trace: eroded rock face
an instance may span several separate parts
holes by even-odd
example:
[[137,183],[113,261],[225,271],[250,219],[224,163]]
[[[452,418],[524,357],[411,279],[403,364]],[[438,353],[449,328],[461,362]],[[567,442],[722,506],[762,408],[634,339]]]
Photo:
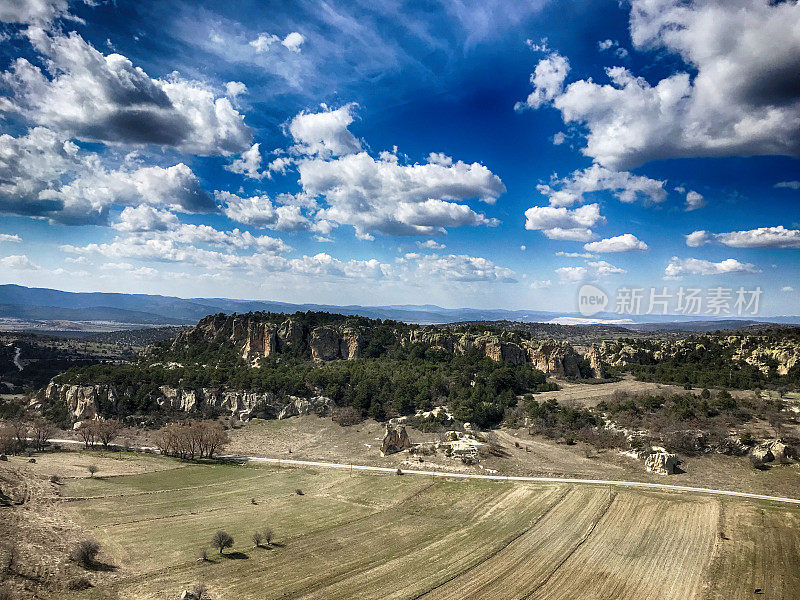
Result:
[[288,402],[281,411],[277,415],[277,419],[283,419],[295,416],[308,415],[313,413],[323,417],[329,413],[333,403],[330,398],[323,396],[317,396],[309,398],[302,398],[294,396],[287,396]]
[[[79,421],[94,420],[98,418],[101,400],[109,401],[109,393],[108,386],[102,385],[89,386],[69,385],[61,385],[50,382],[45,391],[45,399],[54,403],[62,403],[66,405],[73,419]],[[116,394],[111,394],[111,402],[116,404]]]
[[591,349],[586,353],[584,357],[588,363],[593,377],[597,379],[605,379],[607,375],[601,358],[599,347],[596,345],[592,345]]
[[[253,418],[274,418],[287,408],[287,401],[277,398],[272,392],[252,392],[207,388],[197,389],[162,386],[152,398],[157,405],[166,410],[197,413],[206,408],[215,409],[224,415],[232,416],[242,420]],[[85,386],[59,384],[51,382],[45,390],[45,399],[51,402],[60,402],[66,405],[74,422],[79,423],[86,421],[99,419],[103,406],[108,411],[114,412],[120,400],[130,396],[134,390],[118,390],[114,387],[105,385]],[[323,396],[316,396],[309,399],[290,397],[288,403],[296,405],[285,414],[308,414],[312,412],[325,415],[332,405],[332,400]]]
[[381,446],[381,456],[385,456],[402,451],[406,449],[411,448],[412,444],[406,431],[405,425],[387,423],[384,437]]
[[526,348],[528,360],[533,366],[545,373],[560,377],[581,377],[580,366],[580,357],[569,343],[549,340],[537,343],[529,343]]
[[798,458],[797,447],[789,445],[779,439],[777,440],[770,440],[756,446],[752,451],[752,455],[759,460],[764,463],[776,461],[780,463],[787,463]]
[[312,359],[318,361],[329,361],[337,359],[341,357],[340,350],[340,338],[336,331],[327,327],[318,327],[311,332],[309,344],[311,351]]
[[677,456],[668,452],[662,448],[654,448],[645,459],[645,467],[647,471],[663,475],[667,475],[676,473],[678,462]]

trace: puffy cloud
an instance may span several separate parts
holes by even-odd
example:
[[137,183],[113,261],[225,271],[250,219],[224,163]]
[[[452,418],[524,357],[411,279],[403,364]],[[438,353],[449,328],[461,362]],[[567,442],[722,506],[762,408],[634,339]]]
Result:
[[4,0],[0,5],[0,22],[21,24],[37,26],[49,26],[54,20],[65,17],[75,19],[68,14],[68,0]]
[[7,269],[24,271],[29,270],[38,270],[41,268],[26,255],[12,255],[0,258],[0,266]]
[[595,164],[583,170],[577,170],[567,177],[563,178],[553,178],[550,183],[537,186],[538,191],[547,197],[552,206],[569,206],[575,203],[581,203],[584,199],[584,194],[601,191],[611,191],[621,202],[630,203],[640,200],[652,203],[661,203],[666,197],[665,180],[657,180],[624,172],[613,171],[602,166]]
[[298,32],[290,32],[281,42],[282,45],[289,50],[299,54],[301,45],[305,42],[305,37]]
[[698,247],[706,244],[710,242],[711,238],[711,234],[704,230],[699,230],[685,236],[686,241],[686,245],[690,247]]
[[46,217],[65,223],[105,223],[110,205],[137,205],[143,203],[164,206],[173,206],[188,212],[216,211],[213,201],[203,189],[194,173],[183,163],[164,168],[156,166],[133,169],[128,167],[107,171],[96,154],[83,152],[73,143],[47,128],[38,127],[19,137],[0,135],[0,213]]
[[247,86],[243,82],[235,81],[230,81],[225,84],[226,96],[231,98],[235,98],[247,92]]
[[560,283],[565,284],[580,282],[588,278],[589,272],[587,268],[582,266],[576,266],[572,267],[565,267],[557,268],[555,271],[559,278]]
[[648,246],[631,233],[625,234],[585,244],[584,247],[588,252],[609,253],[639,251],[644,251],[648,250]]
[[557,132],[557,133],[553,135],[553,144],[557,146],[563,144],[566,139],[566,134],[563,132]]
[[558,277],[561,284],[569,284],[606,277],[610,275],[624,274],[628,271],[602,260],[597,261],[588,261],[585,266],[571,266],[558,268],[554,271]]
[[548,288],[552,286],[552,280],[538,280],[531,282],[530,287],[532,289],[543,289]]
[[261,33],[256,39],[249,42],[250,46],[254,48],[256,52],[261,53],[267,52],[272,44],[281,41],[279,37],[273,34]]
[[570,69],[569,61],[564,57],[554,52],[538,62],[530,81],[534,88],[525,101],[516,103],[515,109],[520,110],[527,108],[539,108],[542,104],[550,102],[563,93],[564,82]]
[[120,231],[131,232],[158,231],[163,231],[176,228],[179,224],[177,216],[169,211],[159,210],[147,205],[141,205],[136,207],[128,207],[124,208],[119,217],[117,222],[113,223],[114,228]]
[[472,282],[500,282],[511,283],[516,282],[515,274],[512,270],[499,266],[485,258],[466,255],[420,255],[411,253],[400,259],[400,263],[416,263],[416,269],[413,274],[424,281],[431,278],[467,283]]
[[264,33],[259,34],[257,38],[248,43],[254,48],[257,53],[266,53],[274,43],[278,42],[288,50],[295,53],[299,53],[301,49],[301,45],[305,42],[305,37],[298,32],[292,32],[282,39],[276,35]]
[[629,53],[625,48],[621,47],[618,41],[609,39],[598,41],[598,48],[601,53],[606,51],[613,50],[615,55],[619,58],[623,59],[627,57]]
[[276,206],[267,195],[263,195],[244,198],[228,192],[218,191],[215,196],[219,202],[223,203],[222,210],[225,215],[232,220],[257,227],[290,231],[308,229],[312,227],[308,218],[302,214],[301,207],[294,205]]
[[751,230],[746,230],[712,234],[706,231],[696,231],[686,237],[686,245],[694,247],[713,242],[731,247],[746,248],[800,248],[800,230],[786,228],[782,226],[764,227]]
[[697,192],[689,190],[686,194],[686,203],[685,210],[690,211],[695,210],[704,207],[706,203],[703,196]]
[[584,124],[588,131],[584,153],[609,168],[626,169],[653,160],[680,157],[776,154],[800,155],[800,89],[796,83],[800,74],[800,5],[796,2],[768,2],[764,0],[709,0],[687,3],[682,0],[632,0],[630,26],[633,45],[640,50],[662,50],[679,55],[692,72],[677,72],[653,84],[620,66],[607,69],[609,84],[598,84],[590,79],[573,82],[549,97],[534,90],[532,108],[548,100],[561,112],[564,122]]
[[569,209],[565,207],[539,206],[532,207],[525,211],[526,223],[524,227],[528,230],[541,230],[548,238],[555,239],[581,241],[587,241],[594,236],[591,227],[606,220],[600,215],[599,204],[587,204],[574,209]]
[[244,175],[250,178],[259,180],[269,176],[269,171],[259,171],[262,159],[260,151],[260,144],[256,143],[249,149],[242,153],[241,157],[235,160],[224,168],[232,172]]
[[432,239],[424,241],[417,241],[416,244],[419,248],[438,250],[444,249],[446,247],[445,244],[439,243]]
[[21,243],[22,239],[19,235],[15,234],[0,234],[0,243]]
[[794,292],[794,288],[790,286],[785,286],[781,288],[781,292],[787,293],[791,293]]
[[29,36],[37,51],[44,56],[48,76],[24,58],[17,58],[1,78],[13,93],[13,100],[5,103],[4,110],[15,110],[31,120],[81,139],[124,144],[150,143],[175,147],[182,151],[204,155],[227,154],[245,151],[250,145],[252,132],[227,97],[218,97],[210,87],[200,82],[185,80],[175,73],[165,79],[152,79],[142,69],[120,54],[103,55],[75,32],[68,35],[49,34],[40,29],[29,30]]
[[800,181],[784,181],[775,184],[774,188],[784,188],[796,190],[800,190]]
[[476,198],[491,204],[506,190],[501,180],[484,166],[478,163],[467,164],[460,161],[442,165],[441,157],[425,164],[401,165],[396,153],[383,152],[377,160],[364,151],[330,160],[315,158],[299,160],[298,168],[303,191],[310,197],[324,199],[328,207],[318,213],[319,218],[354,227],[357,235],[364,237],[378,232],[393,235],[429,235],[441,232],[448,226],[483,225],[495,226],[499,222],[454,201]]
[[328,108],[323,104],[323,111],[314,113],[304,111],[295,116],[289,124],[288,129],[296,144],[293,150],[298,153],[308,155],[316,155],[325,158],[359,152],[361,148],[361,144],[347,128],[354,121],[353,112],[357,105],[351,103],[334,110]]
[[665,279],[677,279],[685,275],[715,275],[735,273],[757,273],[761,271],[754,265],[749,263],[743,263],[735,259],[731,258],[718,262],[713,262],[706,260],[691,258],[681,259],[673,256],[665,270]]
[[613,265],[605,261],[599,260],[601,261],[587,262],[587,264],[597,277],[601,277],[614,274],[624,274],[628,272],[624,269]]

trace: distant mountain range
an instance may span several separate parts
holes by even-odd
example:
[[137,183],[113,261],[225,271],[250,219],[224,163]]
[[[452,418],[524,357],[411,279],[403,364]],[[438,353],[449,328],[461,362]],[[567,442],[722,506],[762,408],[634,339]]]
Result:
[[463,308],[451,309],[433,305],[345,306],[243,300],[220,298],[185,298],[155,295],[111,293],[79,293],[7,284],[0,286],[0,319],[15,319],[25,322],[48,321],[87,321],[126,325],[192,325],[208,314],[259,311],[290,313],[301,311],[322,311],[423,324],[436,324],[466,321],[506,321],[576,324],[603,323],[623,326],[632,329],[684,329],[705,330],[737,327],[766,322],[785,324],[800,324],[800,317],[796,316],[716,320],[666,315],[626,315],[629,319],[620,320],[620,315],[602,312],[592,319],[586,319],[577,313],[524,310],[478,309]]

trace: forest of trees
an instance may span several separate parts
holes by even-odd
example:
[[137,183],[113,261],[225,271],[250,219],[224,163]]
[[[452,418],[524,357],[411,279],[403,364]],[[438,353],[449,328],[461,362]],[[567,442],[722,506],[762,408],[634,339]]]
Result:
[[[543,373],[526,364],[512,365],[491,360],[476,348],[463,354],[445,351],[420,343],[401,343],[401,337],[410,326],[393,322],[369,321],[370,327],[362,327],[364,338],[363,358],[320,363],[311,361],[307,348],[295,347],[293,351],[264,359],[254,368],[241,358],[239,349],[224,336],[210,344],[191,333],[186,344],[176,347],[167,342],[156,345],[136,362],[122,365],[102,364],[70,369],[56,378],[56,382],[86,385],[107,384],[126,391],[119,406],[100,406],[103,416],[122,418],[131,415],[157,411],[158,387],[165,386],[193,389],[212,388],[274,393],[277,397],[323,395],[332,398],[336,405],[353,407],[363,415],[382,420],[392,416],[413,414],[417,410],[428,410],[439,404],[448,403],[457,419],[487,426],[499,424],[507,408],[515,406],[519,394],[554,389]],[[303,327],[330,323],[317,313],[304,313]]]

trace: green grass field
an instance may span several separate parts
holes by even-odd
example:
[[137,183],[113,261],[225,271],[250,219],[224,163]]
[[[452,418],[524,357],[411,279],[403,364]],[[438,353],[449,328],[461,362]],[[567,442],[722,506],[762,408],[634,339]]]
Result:
[[[71,480],[64,488],[64,510],[102,544],[104,560],[119,567],[114,572],[92,575],[97,587],[67,596],[73,598],[174,599],[197,583],[205,583],[216,600],[287,598],[343,599],[348,598],[543,598],[644,599],[745,598],[761,587],[765,598],[800,598],[800,511],[783,506],[707,496],[624,490],[597,485],[570,486],[351,473],[339,470],[236,465],[182,465],[177,468],[133,475]],[[222,556],[209,547],[210,562],[197,561],[200,552],[219,528],[230,532],[236,543]],[[254,548],[251,533],[269,527],[276,531],[273,548]]]

